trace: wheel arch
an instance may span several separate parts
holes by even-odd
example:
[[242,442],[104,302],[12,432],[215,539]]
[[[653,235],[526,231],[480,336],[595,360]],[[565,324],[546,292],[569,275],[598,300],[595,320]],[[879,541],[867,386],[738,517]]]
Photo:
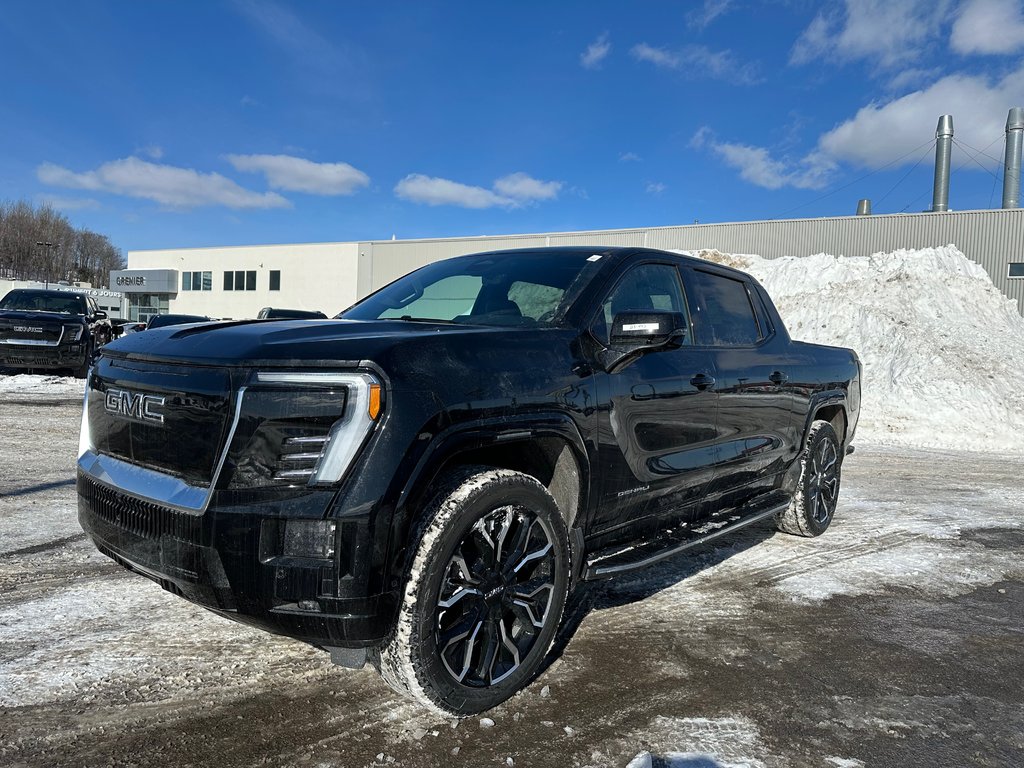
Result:
[[846,447],[848,440],[848,405],[846,392],[834,390],[817,394],[812,402],[804,424],[801,439],[801,447],[805,443],[811,427],[815,421],[822,420],[829,422],[835,431],[842,447]]
[[[534,415],[519,420],[485,419],[454,426],[436,436],[405,484],[397,500],[390,535],[388,558],[389,568],[388,580],[393,586],[401,582],[407,569],[422,511],[439,479],[458,467],[475,465],[514,470],[534,477],[551,493],[568,528],[573,549],[583,542],[579,526],[585,521],[590,487],[590,463],[581,433],[569,415],[557,414]],[[574,572],[579,557],[573,552]]]

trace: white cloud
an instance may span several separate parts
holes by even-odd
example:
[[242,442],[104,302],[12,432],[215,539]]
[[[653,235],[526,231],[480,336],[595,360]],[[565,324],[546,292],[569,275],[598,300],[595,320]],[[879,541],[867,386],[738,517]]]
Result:
[[788,187],[803,189],[820,189],[826,185],[835,163],[823,153],[815,151],[798,160],[786,158],[782,160],[774,159],[767,148],[738,143],[718,141],[709,126],[703,126],[692,136],[689,146],[695,149],[707,148],[720,157],[726,165],[739,171],[741,178],[757,186],[773,190]]
[[136,149],[136,154],[143,154],[151,158],[157,160],[162,158],[164,154],[163,148],[157,145],[150,145]]
[[915,68],[911,67],[897,71],[885,84],[890,92],[904,91],[911,88],[917,88],[925,84],[934,82],[941,75],[941,68]]
[[706,28],[718,18],[727,12],[733,4],[733,0],[705,0],[701,8],[690,11],[687,15],[687,22],[690,27],[696,28],[702,30]]
[[669,69],[678,69],[681,65],[681,61],[677,55],[665,49],[651,46],[646,43],[641,43],[634,46],[630,52],[633,57],[640,61],[645,61],[653,64],[659,67]]
[[45,194],[38,196],[38,200],[42,203],[58,210],[93,210],[101,207],[100,202],[92,198],[70,198],[54,195]]
[[835,60],[841,63],[859,60],[871,61],[886,69],[918,57],[928,45],[939,37],[949,16],[950,0],[846,0],[842,10],[835,3],[818,14],[798,39],[791,50],[790,63],[797,65],[812,63],[822,60]]
[[240,106],[247,107],[253,107],[260,106],[260,102],[254,98],[246,94],[241,98],[239,102]]
[[772,158],[766,148],[734,143],[724,143],[714,142],[710,146],[723,160],[726,164],[739,171],[741,178],[755,185],[769,189],[779,189],[785,187],[791,187],[799,189],[822,189],[827,183],[829,174],[834,168],[834,164],[824,157],[813,154],[797,162],[781,161]]
[[753,85],[762,81],[757,64],[740,62],[730,50],[714,51],[703,45],[688,45],[676,50],[653,47],[643,42],[631,48],[631,55],[638,60],[650,63],[660,68],[682,72],[691,78],[706,77],[740,85]]
[[586,51],[580,55],[580,62],[583,67],[587,69],[597,69],[610,52],[611,46],[608,33],[606,32],[601,34],[598,38],[587,47]]
[[647,182],[645,186],[645,190],[648,194],[657,195],[661,195],[667,188],[666,184],[659,182]]
[[547,182],[535,179],[518,171],[495,181],[492,189],[468,185],[446,179],[418,174],[409,174],[397,184],[394,191],[397,196],[410,201],[430,205],[453,205],[466,208],[481,209],[494,207],[517,208],[533,202],[555,198],[564,184],[556,181]]
[[410,201],[434,206],[441,205],[453,205],[466,208],[479,209],[494,207],[512,207],[516,202],[482,187],[466,185],[446,179],[417,174],[409,174],[397,184],[394,191],[397,196]]
[[365,173],[344,162],[328,163],[318,163],[302,158],[286,155],[255,154],[251,155],[229,155],[225,158],[239,171],[264,173],[270,188],[320,195],[350,195],[369,184],[370,179]]
[[329,39],[301,19],[299,15],[284,5],[270,0],[234,0],[232,6],[253,25],[299,61],[309,66],[318,67],[328,70],[339,64],[343,57],[339,51]]
[[290,203],[285,198],[274,192],[261,193],[246,189],[218,173],[203,173],[195,170],[148,162],[134,156],[103,164],[95,170],[79,173],[51,163],[44,163],[37,167],[37,176],[41,182],[54,186],[104,192],[152,200],[167,206],[183,208],[210,205],[222,205],[234,209],[290,207]]
[[[819,138],[819,148],[833,158],[869,168],[879,168],[933,138],[939,115],[952,114],[954,118],[955,139],[980,150],[999,140],[1004,132],[1006,116],[1009,106],[1024,103],[1024,67],[992,84],[986,78],[961,75],[947,76],[925,89],[916,91],[884,104],[871,104],[860,109],[856,115]],[[903,163],[915,162],[917,157],[909,157]],[[979,168],[971,162],[965,168]],[[982,163],[991,162],[979,157]]]
[[1024,48],[1024,10],[1019,0],[969,0],[961,8],[953,27],[950,42],[952,49],[961,54],[1012,54]]
[[[768,148],[717,140],[707,125],[697,131],[690,141],[690,148],[708,148],[749,182],[770,189],[788,187],[815,189],[825,186],[839,163],[872,169],[913,165],[929,152],[939,115],[954,115],[954,142],[981,151],[994,145],[1000,148],[1009,105],[1024,103],[1024,71],[1023,67],[994,83],[983,77],[960,75],[947,76],[928,87],[882,104],[870,104],[860,109],[855,115],[819,137],[815,148],[799,160],[774,158]],[[983,170],[979,165],[993,169],[1001,166],[1000,149],[988,149],[988,157],[954,146],[954,162],[965,170]],[[978,163],[967,159],[975,155]]]
[[501,178],[495,181],[493,187],[498,194],[520,201],[526,202],[552,199],[556,197],[563,185],[560,181],[541,181],[521,172],[517,172]]
[[621,154],[619,158],[619,162],[639,162],[643,159],[637,154],[633,152],[626,152]]

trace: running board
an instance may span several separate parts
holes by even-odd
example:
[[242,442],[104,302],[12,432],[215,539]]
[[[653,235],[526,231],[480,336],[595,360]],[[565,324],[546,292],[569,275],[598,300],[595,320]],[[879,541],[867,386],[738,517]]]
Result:
[[778,494],[773,497],[769,503],[744,511],[737,511],[709,518],[701,522],[697,527],[657,539],[635,547],[604,555],[599,554],[587,563],[584,580],[597,580],[642,569],[687,550],[707,543],[780,513],[790,505],[790,499]]

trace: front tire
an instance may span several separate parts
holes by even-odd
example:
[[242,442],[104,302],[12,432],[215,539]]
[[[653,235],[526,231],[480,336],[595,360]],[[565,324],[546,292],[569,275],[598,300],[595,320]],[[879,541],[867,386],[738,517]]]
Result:
[[512,470],[471,467],[446,476],[428,507],[405,589],[395,633],[378,651],[380,675],[396,690],[442,713],[464,716],[488,710],[506,700],[532,680],[552,644],[565,604],[569,580],[569,549],[567,531],[554,499],[535,478]]
[[801,473],[793,500],[787,509],[776,517],[776,525],[779,530],[787,533],[808,537],[818,536],[828,528],[833,518],[838,500],[842,463],[841,446],[835,431],[830,422],[819,420],[812,423],[800,459]]
[[73,373],[76,379],[83,379],[87,378],[94,354],[94,346],[91,340],[87,345],[81,365],[74,369]]

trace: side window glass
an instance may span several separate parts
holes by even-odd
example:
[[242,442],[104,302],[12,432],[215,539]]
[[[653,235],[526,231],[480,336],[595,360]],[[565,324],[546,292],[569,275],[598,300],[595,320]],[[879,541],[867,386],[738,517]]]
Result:
[[741,346],[755,344],[762,338],[746,286],[743,281],[697,270],[691,270],[691,284],[698,305],[693,318],[697,340],[700,344],[716,346]]
[[[620,312],[660,310],[682,313],[686,318],[689,326],[689,315],[683,294],[678,271],[674,266],[663,264],[645,264],[633,268],[618,282],[602,304],[601,310],[592,328],[594,334],[602,343],[608,344],[610,330],[614,316]],[[688,332],[684,344],[693,343]]]

